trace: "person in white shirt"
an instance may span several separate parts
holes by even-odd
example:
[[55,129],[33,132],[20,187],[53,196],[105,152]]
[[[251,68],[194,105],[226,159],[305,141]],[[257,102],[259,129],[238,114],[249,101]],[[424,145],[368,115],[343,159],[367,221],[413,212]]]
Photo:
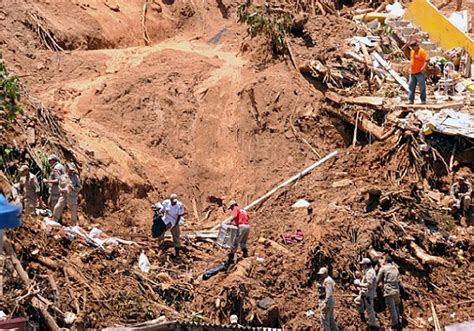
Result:
[[[154,205],[159,208],[160,212],[163,216],[162,218],[168,231],[169,229],[172,235],[175,252],[175,257],[179,257],[180,249],[180,221],[184,215],[185,211],[184,206],[178,199],[177,195],[173,193],[170,195],[169,199],[164,200],[161,204]],[[160,243],[164,240],[165,233],[164,233],[157,238]]]

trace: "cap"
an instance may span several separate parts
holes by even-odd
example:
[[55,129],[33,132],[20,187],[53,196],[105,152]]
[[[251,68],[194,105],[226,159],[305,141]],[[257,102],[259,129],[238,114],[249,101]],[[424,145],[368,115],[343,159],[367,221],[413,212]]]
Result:
[[359,264],[364,265],[364,264],[366,265],[371,264],[371,260],[368,258],[363,258],[360,262]]
[[228,205],[228,209],[231,209],[233,206],[238,205],[236,201],[235,200],[231,200]]
[[328,274],[326,273],[328,273],[328,269],[325,267],[321,267],[318,273],[318,275]]
[[173,193],[171,195],[170,193],[169,199],[172,200],[178,200],[178,198],[177,194]]
[[75,164],[71,162],[67,164],[67,168],[70,170],[77,172],[77,169],[75,165],[73,165]]
[[50,161],[54,160],[59,161],[59,159],[55,154],[51,154],[48,158],[48,161]]
[[29,169],[28,165],[22,165],[19,169],[20,172],[29,171]]
[[410,43],[410,46],[415,46],[419,44],[420,43],[416,40],[412,40]]

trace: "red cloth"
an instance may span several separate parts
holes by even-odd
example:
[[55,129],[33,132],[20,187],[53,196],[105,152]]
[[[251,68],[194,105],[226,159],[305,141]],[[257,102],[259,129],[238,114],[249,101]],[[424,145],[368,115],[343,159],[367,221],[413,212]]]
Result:
[[232,214],[234,218],[234,224],[237,226],[247,224],[249,224],[249,217],[247,213],[244,209],[242,209],[237,206],[235,206],[232,211]]

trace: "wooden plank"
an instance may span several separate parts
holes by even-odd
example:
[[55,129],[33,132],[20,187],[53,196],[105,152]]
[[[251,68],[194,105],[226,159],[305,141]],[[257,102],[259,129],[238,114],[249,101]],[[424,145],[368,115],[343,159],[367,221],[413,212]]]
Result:
[[347,98],[343,98],[343,101],[347,103],[358,104],[362,105],[383,106],[383,103],[385,98],[383,97],[369,96],[359,96],[361,97],[354,97],[356,98],[349,97]]
[[[381,140],[384,135],[384,129],[371,121],[365,118],[360,118],[358,124],[358,129],[371,134],[378,140]],[[332,114],[350,124],[355,125],[355,120],[352,116],[341,110],[329,108],[327,110]]]
[[372,52],[372,55],[377,62],[399,83],[408,93],[409,89],[408,83],[394,70],[393,70],[388,62],[386,62],[380,54],[376,52]]
[[400,104],[394,105],[395,108],[416,109],[430,109],[439,110],[449,108],[460,108],[464,107],[464,103],[460,102],[445,102],[447,103],[435,104],[405,104]]

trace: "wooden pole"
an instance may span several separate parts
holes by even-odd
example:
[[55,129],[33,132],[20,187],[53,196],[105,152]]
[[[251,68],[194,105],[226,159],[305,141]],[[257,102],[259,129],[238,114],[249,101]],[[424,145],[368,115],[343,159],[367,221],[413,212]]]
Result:
[[[280,189],[292,183],[308,174],[317,167],[336,156],[339,151],[334,151],[323,158],[319,160],[297,174],[288,179],[277,186],[259,198],[255,200],[245,207],[243,208],[247,211],[252,208],[263,202]],[[221,225],[221,224],[230,222],[232,219],[232,217],[229,217],[221,223],[213,227],[210,231],[216,231]]]

